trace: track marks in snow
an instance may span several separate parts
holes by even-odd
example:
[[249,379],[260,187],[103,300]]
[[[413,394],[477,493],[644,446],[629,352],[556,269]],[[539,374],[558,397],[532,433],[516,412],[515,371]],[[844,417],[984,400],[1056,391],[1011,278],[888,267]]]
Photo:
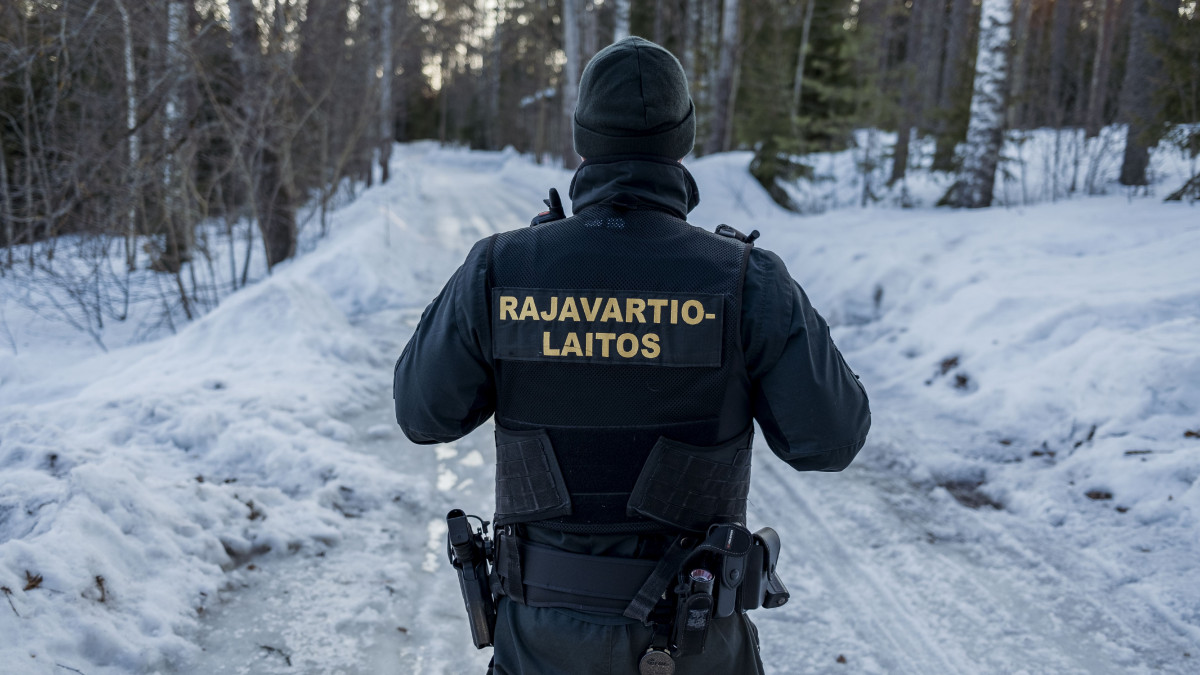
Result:
[[[915,620],[910,605],[898,598],[891,587],[871,570],[864,568],[839,541],[839,537],[808,504],[788,481],[780,477],[776,466],[768,466],[756,474],[768,478],[767,493],[774,495],[755,510],[760,511],[765,523],[779,523],[785,554],[785,578],[800,573],[816,575],[824,595],[837,597],[842,619],[878,653],[878,662],[886,672],[938,672],[945,673],[968,672],[970,664],[944,646],[921,620]],[[807,598],[794,596],[794,601],[807,602]],[[763,612],[754,619],[763,619]]]
[[[796,672],[797,658],[810,672],[834,672],[835,657],[844,653],[854,672],[907,673],[1099,673],[1188,672],[1195,643],[1184,631],[1170,630],[1167,618],[1110,572],[1096,567],[1084,552],[1003,512],[975,512],[959,505],[940,489],[929,492],[892,476],[854,469],[839,475],[799,475],[765,455],[757,468],[751,520],[778,527],[784,544],[784,580],[793,592],[793,601],[780,612],[758,612],[754,617],[764,632],[764,662],[777,673]],[[789,644],[798,634],[809,639],[799,650]]]
[[504,192],[493,174],[472,172],[468,170],[455,173],[430,171],[414,178],[421,182],[417,190],[424,195],[436,195],[427,204],[420,217],[433,226],[434,237],[440,245],[466,252],[473,243],[497,232],[517,228],[527,223],[539,210],[540,199],[532,199],[526,204],[520,198]]

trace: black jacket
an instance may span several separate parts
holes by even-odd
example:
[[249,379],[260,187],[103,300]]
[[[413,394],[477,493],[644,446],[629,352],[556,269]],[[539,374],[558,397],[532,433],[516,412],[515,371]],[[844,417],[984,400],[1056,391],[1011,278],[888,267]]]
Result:
[[[775,253],[755,247],[747,262],[741,305],[741,327],[744,362],[751,385],[750,410],[774,453],[797,470],[839,471],[848,466],[864,443],[871,420],[866,393],[832,342],[827,325]],[[394,392],[397,420],[406,436],[415,443],[425,444],[456,441],[491,417],[498,407],[490,324],[490,299],[487,292],[489,239],[478,242],[426,311],[395,367]],[[586,162],[577,173],[570,192],[576,214],[591,208],[651,209],[682,218],[698,203],[695,183],[682,165],[630,158],[619,161]]]

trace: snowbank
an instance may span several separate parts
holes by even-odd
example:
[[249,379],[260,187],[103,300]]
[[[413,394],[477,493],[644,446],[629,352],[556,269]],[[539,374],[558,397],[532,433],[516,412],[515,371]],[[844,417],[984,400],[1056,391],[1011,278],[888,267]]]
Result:
[[18,672],[50,672],[56,663],[94,673],[156,670],[197,648],[179,636],[194,633],[197,619],[233,567],[251,555],[278,554],[337,543],[342,512],[419,498],[424,488],[349,451],[347,427],[336,419],[355,407],[386,396],[386,371],[394,355],[379,353],[346,323],[353,308],[379,307],[383,295],[403,303],[406,274],[420,265],[396,266],[388,287],[377,277],[380,265],[355,265],[355,260],[379,256],[384,226],[367,216],[378,205],[365,198],[343,212],[338,232],[317,252],[237,294],[212,313],[171,338],[102,355],[57,369],[45,358],[46,383],[6,387],[0,421],[0,582],[9,605],[0,615],[0,658]]
[[[1083,129],[1009,131],[1003,146],[994,189],[994,206],[1016,207],[1095,195],[1147,192],[1146,188],[1133,189],[1117,184],[1123,157],[1126,127],[1119,125],[1104,127],[1096,137],[1086,139]],[[891,149],[896,143],[896,133],[862,130],[855,133],[854,147],[840,152],[813,153],[796,159],[813,170],[809,178],[780,184],[802,213],[812,214],[861,206],[867,191],[867,203],[886,206],[929,207],[938,204],[956,178],[950,173],[930,171],[936,146],[932,138],[915,139],[910,146],[909,169],[905,178],[890,188],[887,184],[891,174]],[[1190,158],[1176,146],[1164,142],[1151,149],[1147,177],[1150,184],[1149,192],[1161,198],[1178,188],[1200,169],[1195,158]]]

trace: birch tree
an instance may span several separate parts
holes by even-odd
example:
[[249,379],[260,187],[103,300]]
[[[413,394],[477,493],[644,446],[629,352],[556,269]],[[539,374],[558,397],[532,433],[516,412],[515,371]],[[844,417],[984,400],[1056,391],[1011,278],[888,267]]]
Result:
[[381,172],[381,183],[387,183],[389,179],[389,165],[394,137],[394,129],[392,83],[395,76],[393,58],[394,53],[393,34],[394,6],[392,0],[377,0],[381,5],[379,16],[380,25],[379,50],[379,66],[381,73],[380,78],[378,100],[378,160]]
[[[163,140],[166,151],[162,167],[162,211],[166,237],[166,250],[159,252],[154,264],[156,268],[178,274],[183,263],[190,259],[193,236],[193,225],[186,209],[183,181],[184,168],[183,131],[184,102],[183,85],[187,68],[185,51],[188,32],[188,13],[191,0],[169,0],[167,8],[166,64],[167,95],[163,110]],[[181,293],[185,309],[190,313],[185,294]]]
[[801,40],[798,48],[797,63],[795,72],[790,111],[793,127],[798,122],[806,59],[811,26],[816,0],[807,0],[802,21]]
[[738,61],[740,53],[739,40],[739,0],[724,0],[723,5],[719,50],[719,64],[716,76],[709,136],[705,145],[705,153],[723,152],[730,149],[732,142],[733,116],[736,102],[737,74]]
[[502,123],[500,102],[501,92],[501,73],[504,55],[503,46],[505,35],[505,18],[501,2],[496,4],[494,16],[494,28],[490,43],[489,62],[485,65],[486,73],[486,86],[487,116],[485,124],[485,147],[497,150],[500,146],[500,127]]
[[966,143],[961,147],[959,177],[943,201],[953,206],[979,208],[990,206],[992,202],[996,171],[999,161],[1005,128],[1005,100],[1012,5],[1010,0],[982,0],[979,30],[978,50]]
[[131,271],[136,268],[136,239],[138,232],[138,217],[137,206],[139,199],[140,134],[138,126],[139,105],[137,95],[136,69],[134,59],[133,37],[130,16],[123,0],[113,0],[121,17],[123,44],[123,55],[125,86],[125,124],[127,135],[127,181],[129,190],[125,232],[125,252],[127,269]]
[[615,42],[630,36],[630,0],[615,0],[614,9],[614,28],[613,41]]
[[583,52],[581,63],[585,63],[599,51],[599,10],[594,0],[587,0],[583,13],[582,48]]
[[563,0],[562,19],[564,34],[563,44],[565,55],[565,64],[563,69],[561,86],[562,96],[562,155],[564,168],[573,169],[577,167],[579,162],[573,146],[573,119],[578,97],[578,87],[580,75],[580,45],[579,12],[581,0]]

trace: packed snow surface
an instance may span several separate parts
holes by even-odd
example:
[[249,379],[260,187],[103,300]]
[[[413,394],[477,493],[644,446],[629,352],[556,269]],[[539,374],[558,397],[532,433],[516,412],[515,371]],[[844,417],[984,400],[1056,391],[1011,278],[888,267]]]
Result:
[[[834,337],[871,395],[875,427],[858,461],[842,474],[797,474],[757,447],[750,526],[773,525],[785,540],[783,575],[793,599],[782,609],[754,612],[771,673],[1195,673],[1200,667],[1200,222],[1196,208],[1118,195],[983,211],[851,209],[802,218],[779,210],[747,173],[748,155],[733,153],[690,162],[703,196],[691,222],[761,230],[759,245],[778,252],[832,326]],[[571,176],[510,153],[467,152],[417,144],[397,148],[390,182],[335,213],[329,238],[170,337],[98,352],[89,339],[20,311],[0,277],[0,496],[0,666],[5,673],[482,673],[489,653],[472,650],[455,578],[444,558],[444,513],[455,506],[487,516],[492,494],[491,424],[454,444],[422,448],[404,441],[390,418],[390,367],[423,311],[476,239],[526,224],[551,185],[565,194]]]

